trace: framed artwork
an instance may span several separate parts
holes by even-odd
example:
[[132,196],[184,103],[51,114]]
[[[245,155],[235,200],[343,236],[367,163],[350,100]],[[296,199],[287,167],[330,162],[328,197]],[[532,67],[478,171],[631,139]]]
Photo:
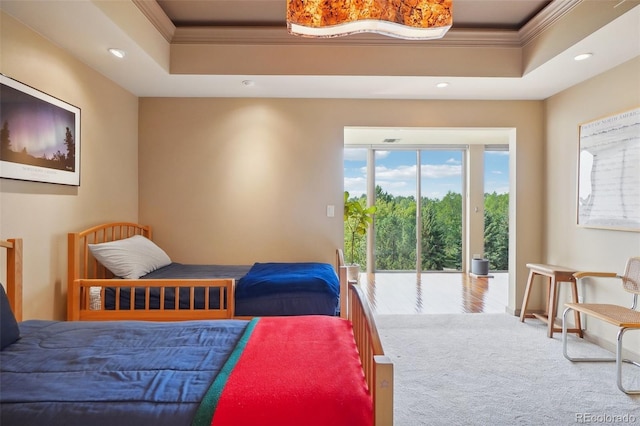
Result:
[[14,179],[76,186],[80,186],[80,109],[63,101],[10,78],[0,74],[0,177]]
[[579,125],[578,207],[577,221],[578,225],[586,227],[634,231],[640,231],[640,107]]

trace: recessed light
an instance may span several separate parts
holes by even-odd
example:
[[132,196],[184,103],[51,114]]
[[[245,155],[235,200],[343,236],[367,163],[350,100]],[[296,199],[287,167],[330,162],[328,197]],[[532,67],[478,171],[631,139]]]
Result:
[[574,60],[579,61],[585,60],[589,58],[594,55],[591,53],[581,53],[583,54],[576,55],[574,58]]
[[438,88],[445,88],[449,86],[449,83],[447,82],[439,82],[441,83],[437,83],[436,86]]
[[240,83],[245,86],[250,87],[255,85],[255,81],[251,80],[244,80]]
[[123,50],[115,48],[109,48],[108,51],[114,56],[120,59],[124,58],[125,57],[125,53]]

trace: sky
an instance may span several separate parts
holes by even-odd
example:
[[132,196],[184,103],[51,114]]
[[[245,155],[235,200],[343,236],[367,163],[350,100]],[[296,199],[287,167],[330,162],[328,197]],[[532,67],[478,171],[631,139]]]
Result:
[[[422,180],[421,184],[423,196],[434,199],[440,199],[449,192],[462,193],[462,151],[453,151],[433,150],[421,152],[421,164]],[[376,185],[381,186],[384,191],[395,196],[415,196],[416,186],[416,151],[376,151]],[[485,183],[485,193],[508,193],[509,185],[509,156],[507,151],[487,151],[485,155],[484,179]],[[344,148],[344,188],[353,196],[358,196],[366,192],[366,149],[356,149]]]
[[45,157],[50,158],[58,151],[66,155],[67,149],[64,144],[67,126],[71,131],[72,135],[76,141],[75,128],[75,116],[73,112],[40,99],[3,84],[0,87],[0,127],[6,123],[10,134],[11,148],[14,152],[26,149],[28,153],[35,157]]

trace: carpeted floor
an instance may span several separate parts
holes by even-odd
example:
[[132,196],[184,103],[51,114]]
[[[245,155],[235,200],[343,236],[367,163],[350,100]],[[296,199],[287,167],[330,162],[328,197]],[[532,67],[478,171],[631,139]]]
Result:
[[[615,363],[572,363],[564,358],[560,333],[552,339],[546,338],[545,325],[533,319],[521,324],[517,318],[506,314],[454,314],[428,315],[377,315],[376,320],[385,351],[394,364],[395,383],[394,394],[394,426],[430,425],[572,425],[584,423],[599,424],[640,424],[640,396],[629,396],[621,392],[615,384]],[[576,355],[612,355],[590,343],[570,335],[569,353]],[[640,368],[625,363],[623,371],[624,385],[640,389]]]

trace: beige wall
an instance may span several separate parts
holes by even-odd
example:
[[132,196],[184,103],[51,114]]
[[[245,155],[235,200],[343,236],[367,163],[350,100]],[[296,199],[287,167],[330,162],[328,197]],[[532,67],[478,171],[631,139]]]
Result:
[[[213,262],[224,263],[246,263],[271,260],[308,260],[333,261],[335,249],[342,246],[343,153],[343,130],[345,126],[484,127],[516,128],[516,141],[512,144],[514,201],[518,213],[513,219],[512,229],[518,237],[511,264],[512,278],[519,288],[510,295],[511,311],[520,305],[526,275],[525,262],[542,262],[543,162],[543,102],[436,101],[311,100],[277,99],[206,99],[146,98],[140,100],[140,220],[154,226],[154,237],[176,261],[191,263]],[[338,213],[334,218],[325,217],[327,204],[334,204]]]
[[[640,106],[640,57],[552,97],[546,101],[546,164],[545,259],[549,262],[589,271],[608,271],[622,273],[627,259],[632,256],[640,256],[640,232],[627,232],[577,227],[576,222],[578,131],[579,124],[636,107]],[[584,280],[578,290],[586,301],[622,304],[628,306],[632,303],[630,295],[624,291],[619,280]],[[588,321],[587,326],[590,337],[607,342],[611,345],[615,342],[615,331],[609,326],[597,321]],[[628,333],[629,347],[640,348],[640,336]]]
[[[622,272],[627,257],[640,254],[640,233],[578,228],[575,224],[578,123],[640,105],[640,58],[554,96],[545,102],[311,100],[261,99],[138,99],[3,13],[1,17],[0,72],[82,108],[82,162],[81,187],[75,187],[0,179],[0,238],[24,238],[25,318],[60,319],[64,317],[66,286],[66,233],[108,220],[136,220],[153,225],[156,238],[176,261],[236,263],[270,260],[322,260],[332,262],[335,248],[342,245],[342,129],[346,126],[514,127],[516,136],[511,145],[512,248],[510,262],[512,288],[509,298],[510,310],[519,309],[526,275],[526,262],[550,262],[574,267]],[[597,281],[583,284],[582,295],[588,299],[627,303],[629,298],[618,285]],[[614,339],[608,327],[589,321],[589,336],[609,346]],[[336,217],[325,217],[327,204],[336,205]]]
[[0,14],[0,72],[8,76],[81,108],[81,187],[0,179],[0,239],[19,237],[24,238],[24,319],[64,319],[66,310],[66,234],[108,220],[138,220],[138,203],[137,98],[5,14]]

